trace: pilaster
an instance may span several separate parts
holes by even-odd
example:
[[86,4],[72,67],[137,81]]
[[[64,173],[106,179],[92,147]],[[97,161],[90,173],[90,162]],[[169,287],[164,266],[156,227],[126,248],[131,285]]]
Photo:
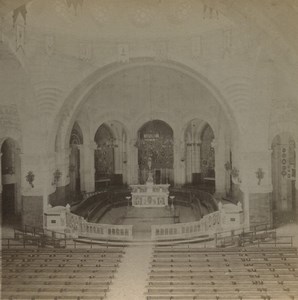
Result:
[[185,152],[184,144],[179,141],[175,141],[175,138],[174,140],[173,150],[174,152],[174,161],[173,165],[174,171],[174,183],[177,185],[181,185],[185,183],[185,178],[186,174],[185,169],[185,163],[187,167],[187,162],[185,161],[187,158],[187,154],[185,159],[184,150]]
[[94,153],[95,149],[96,151],[97,146],[95,142],[92,141],[88,144],[79,145],[80,153],[80,163],[81,161],[80,167],[81,189],[83,191],[87,192],[91,192],[95,190],[95,174]]
[[136,147],[137,139],[134,139],[134,138],[130,140],[129,145],[129,149],[127,157],[128,173],[128,184],[138,184],[138,148]]
[[212,147],[214,148],[215,162],[215,193],[218,195],[224,196],[225,194],[226,189],[225,184],[225,175],[226,177],[224,165],[225,163],[225,145],[224,141],[223,136],[219,136],[218,140],[212,142]]

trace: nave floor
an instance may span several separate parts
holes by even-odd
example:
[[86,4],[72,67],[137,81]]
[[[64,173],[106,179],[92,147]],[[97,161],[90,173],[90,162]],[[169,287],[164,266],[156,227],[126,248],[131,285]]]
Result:
[[114,280],[113,287],[107,297],[107,300],[141,300],[145,299],[144,290],[145,285],[146,287],[152,253],[152,245],[145,245],[147,246],[133,247],[135,246],[128,247],[122,261]]

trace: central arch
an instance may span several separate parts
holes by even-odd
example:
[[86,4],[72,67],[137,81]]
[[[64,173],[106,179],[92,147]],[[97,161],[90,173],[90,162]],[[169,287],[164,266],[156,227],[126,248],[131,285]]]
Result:
[[146,123],[139,129],[137,142],[138,154],[139,180],[141,184],[145,183],[148,177],[149,165],[148,167],[149,160],[151,163],[150,167],[153,173],[153,179],[156,184],[167,183],[173,183],[173,178],[174,156],[173,145],[174,141],[172,128],[165,122],[161,120],[151,120]]
[[127,64],[112,63],[101,68],[90,75],[77,86],[73,90],[65,100],[57,116],[53,126],[52,134],[49,139],[49,149],[54,148],[55,151],[59,151],[67,147],[66,140],[69,141],[71,133],[72,125],[79,113],[91,94],[103,80],[115,74],[124,70],[129,70],[141,66],[156,66],[176,71],[183,75],[196,80],[198,84],[207,89],[210,94],[216,101],[219,105],[228,121],[230,130],[235,140],[239,138],[239,128],[231,108],[220,92],[208,79],[189,67],[175,61],[157,61],[152,58],[131,58],[129,63]]

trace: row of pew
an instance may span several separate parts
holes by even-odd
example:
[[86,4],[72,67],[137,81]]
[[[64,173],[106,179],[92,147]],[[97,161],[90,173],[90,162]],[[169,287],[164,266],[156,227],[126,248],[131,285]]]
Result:
[[181,246],[156,247],[153,250],[152,258],[146,291],[147,300],[157,300],[167,299],[171,300],[204,299],[204,300],[211,299],[276,299],[281,300],[292,299],[298,299],[298,254],[297,249],[292,247],[284,248],[267,248],[249,247],[245,248],[239,247],[222,249],[214,248],[201,248]]
[[93,249],[55,249],[51,248],[19,249],[2,249],[2,288],[1,299],[20,299],[24,300],[28,299],[32,300],[43,299],[74,299],[78,300],[89,299],[105,299],[109,290],[116,271],[124,254],[124,248],[120,247],[109,247],[111,246]]

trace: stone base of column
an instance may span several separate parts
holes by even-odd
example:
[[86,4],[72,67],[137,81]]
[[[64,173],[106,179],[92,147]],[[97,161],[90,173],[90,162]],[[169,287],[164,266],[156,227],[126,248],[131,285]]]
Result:
[[43,227],[43,197],[41,196],[22,196],[23,207],[22,218],[22,224],[24,225],[28,225],[38,227]]
[[263,224],[267,224],[272,225],[273,221],[272,214],[272,200],[271,193],[253,193],[249,194],[249,223],[252,227],[252,225]]

